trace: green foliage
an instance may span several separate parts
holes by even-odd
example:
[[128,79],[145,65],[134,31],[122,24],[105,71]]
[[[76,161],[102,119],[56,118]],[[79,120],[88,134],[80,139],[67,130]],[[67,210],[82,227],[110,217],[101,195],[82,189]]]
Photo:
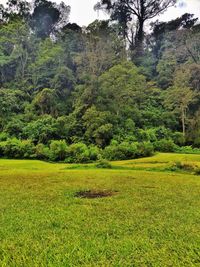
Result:
[[25,123],[19,118],[15,117],[11,119],[7,124],[5,128],[6,133],[7,133],[11,136],[13,136],[19,138],[21,137],[23,130],[24,126],[25,128]]
[[139,70],[136,66],[129,62],[125,62],[115,66],[105,73],[99,78],[100,85],[99,89],[101,93],[97,101],[102,104],[104,109],[109,110],[113,113],[117,115],[122,114],[124,110],[124,105],[128,105],[130,106],[133,104],[140,105],[141,103],[145,104],[147,89],[145,78],[143,75],[139,74]]
[[99,155],[99,150],[96,148],[92,146],[90,147],[86,147],[88,146],[82,143],[76,143],[78,144],[73,144],[68,147],[66,153],[66,157],[65,161],[69,163],[85,163],[98,160]]
[[[175,151],[175,145],[200,147],[200,108],[199,65],[200,27],[194,23],[198,20],[191,14],[185,14],[175,20],[167,22],[155,22],[152,26],[152,33],[137,32],[140,36],[133,36],[138,29],[133,27],[130,35],[127,10],[131,11],[126,2],[127,11],[123,9],[123,20],[127,17],[128,21],[118,21],[122,14],[118,12],[119,6],[110,5],[117,11],[115,19],[119,24],[113,24],[108,21],[94,21],[84,29],[73,23],[67,23],[68,19],[69,7],[64,4],[58,4],[47,1],[34,1],[31,12],[29,4],[22,1],[9,1],[7,8],[0,7],[2,15],[2,20],[0,24],[0,131],[14,139],[23,140],[30,140],[38,149],[35,157],[50,160],[61,160],[83,162],[95,161],[103,152],[111,159],[124,159],[144,156],[152,153],[152,142],[158,151]],[[64,144],[51,143],[52,139],[66,143],[66,148]],[[128,37],[131,44],[129,49],[124,39]],[[137,27],[144,28],[139,19]],[[18,150],[15,157],[23,156]],[[2,137],[2,142],[6,141],[7,137]],[[113,138],[118,144],[111,143]],[[123,1],[116,1],[121,6]],[[82,144],[81,150],[77,144]],[[140,42],[134,43],[139,38]],[[153,7],[158,8],[160,4]]]
[[107,169],[111,169],[112,167],[112,165],[106,160],[102,160],[98,161],[98,163],[94,166],[97,168]]
[[9,138],[9,137],[8,133],[4,132],[0,132],[0,142],[5,141]]
[[4,156],[8,157],[9,158],[23,158],[24,153],[23,146],[21,141],[15,138],[11,139],[8,139],[5,143],[4,141],[3,146],[2,148]]
[[56,103],[57,97],[55,91],[55,90],[50,89],[46,88],[44,89],[36,95],[33,101],[33,105],[34,105],[36,110],[39,110],[41,115],[48,114],[55,115],[56,113]]
[[24,127],[23,131],[23,135],[28,138],[30,138],[33,142],[40,143],[44,143],[44,144],[48,143],[49,140],[55,139],[59,136],[58,133],[58,129],[56,119],[55,119],[49,115],[47,116],[45,116],[35,121],[31,122]]
[[136,155],[138,156],[136,157],[148,157],[153,155],[154,153],[154,148],[153,144],[152,144],[149,142],[141,142],[143,143],[138,143],[137,146],[137,150],[138,150]]
[[111,145],[106,147],[103,152],[104,157],[109,160],[119,160],[132,159],[136,158],[149,156],[153,155],[154,151],[153,146],[152,144],[148,142],[138,143],[132,143],[124,142],[119,144],[115,142],[114,141]]
[[14,158],[18,159],[23,158],[34,158],[35,156],[35,147],[33,143],[29,140],[22,140],[22,141],[15,138],[11,138],[13,139],[7,139],[9,140],[0,143],[0,152],[1,156],[9,158]]
[[49,149],[46,145],[42,144],[37,144],[36,147],[36,158],[40,159],[41,160],[48,160],[50,157],[50,153]]
[[185,146],[181,147],[177,147],[176,150],[177,153],[190,154],[200,154],[200,149],[198,148],[194,148],[191,146]]
[[177,161],[173,163],[173,164],[170,168],[171,171],[175,171],[179,170],[188,172],[192,172],[196,171],[194,172],[198,171],[198,168],[196,164],[189,162],[183,162]]
[[124,142],[120,144],[111,144],[111,145],[106,147],[103,152],[104,157],[108,160],[121,160],[135,158],[137,151],[137,147],[134,143],[130,144],[126,142]]
[[33,141],[27,140],[23,140],[22,143],[24,154],[23,153],[23,158],[28,159],[35,158],[36,156],[35,154],[36,150],[35,145],[31,142]]
[[50,159],[56,161],[63,161],[66,157],[67,149],[67,145],[65,141],[66,140],[53,140],[55,141],[51,141],[50,145],[50,149],[49,153],[50,155]]
[[84,123],[84,125],[87,129],[85,134],[87,138],[90,142],[93,142],[99,146],[102,147],[109,143],[113,135],[113,126],[110,122],[109,124],[111,114],[110,113],[105,111],[105,112],[98,111],[95,106],[90,107],[92,108],[87,109],[83,117]]
[[154,144],[154,148],[156,151],[165,152],[175,152],[177,148],[177,147],[174,142],[170,139],[166,140],[168,139],[162,139],[160,140],[155,142]]

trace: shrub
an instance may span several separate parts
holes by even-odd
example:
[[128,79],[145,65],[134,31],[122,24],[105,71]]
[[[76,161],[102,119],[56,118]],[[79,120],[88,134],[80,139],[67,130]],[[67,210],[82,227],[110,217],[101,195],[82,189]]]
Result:
[[48,147],[43,144],[38,144],[35,149],[36,156],[38,159],[45,160],[50,159],[50,152]]
[[144,129],[139,129],[137,132],[137,138],[138,142],[149,142],[147,141],[153,142],[157,140],[156,133],[156,129],[150,129],[142,130]]
[[7,124],[5,129],[7,133],[11,136],[16,136],[14,137],[20,138],[22,133],[22,129],[25,127],[25,123],[18,118],[16,117],[15,117],[11,119]]
[[165,139],[164,139],[154,142],[154,148],[156,151],[165,152],[175,152],[177,148],[177,147],[171,139],[167,140]]
[[200,175],[200,168],[197,168],[195,171],[196,176],[197,175]]
[[178,162],[174,162],[172,166],[170,168],[171,171],[181,170],[184,171],[193,172],[191,171],[196,171],[197,167],[198,169],[197,165],[194,164],[189,162],[184,162],[176,161]]
[[0,142],[5,141],[9,138],[9,135],[7,133],[3,132],[1,132],[0,135]]
[[3,148],[2,148],[4,156],[10,158],[23,158],[24,154],[24,151],[22,141],[19,140],[15,138],[11,139],[7,139],[9,140],[5,141]]
[[184,146],[182,147],[177,147],[175,151],[175,152],[179,153],[190,154],[200,154],[200,149],[198,148],[194,148],[191,146]]
[[95,166],[98,168],[111,169],[112,167],[112,165],[106,160],[100,160]]
[[35,158],[36,156],[36,150],[35,146],[32,142],[31,140],[24,140],[22,141],[23,153],[23,158]]
[[113,144],[105,148],[103,152],[104,157],[108,160],[119,160],[132,159],[140,157],[145,157],[150,156],[154,154],[154,150],[153,146],[150,142],[134,143],[122,142],[124,143],[118,144]]
[[5,144],[6,146],[6,141],[2,141],[4,142],[0,142],[0,157],[4,157],[5,156],[4,152]]
[[0,143],[0,154],[1,158],[2,156],[10,158],[15,158],[19,159],[24,158],[34,158],[35,156],[35,147],[33,143],[29,140],[21,140],[14,138],[12,139],[8,139],[7,141],[1,142]]
[[38,143],[42,143],[47,144],[49,140],[56,139],[59,137],[58,128],[58,124],[56,120],[57,119],[55,119],[49,115],[44,115],[44,116],[37,120],[38,121],[33,121],[26,125],[23,129],[23,137],[31,139],[33,142]]
[[75,143],[77,144],[73,144],[68,147],[66,153],[66,157],[65,161],[69,163],[85,163],[90,162],[90,152],[88,148],[85,144],[81,143]]
[[165,128],[166,127],[160,126],[162,127],[155,128],[155,134],[157,139],[160,140],[166,140],[171,136],[171,132],[170,130]]
[[137,153],[137,147],[135,143],[131,143],[131,144],[127,142],[123,142],[123,143],[116,145],[118,144],[111,145],[106,147],[103,152],[104,157],[108,160],[121,160],[135,158],[135,157]]
[[154,149],[153,145],[149,142],[144,142],[140,143],[137,143],[137,150],[136,157],[145,157],[152,156],[154,153]]
[[180,146],[184,145],[185,141],[185,137],[184,137],[183,133],[179,132],[173,132],[175,133],[171,133],[173,134],[171,135],[173,140],[176,145]]
[[53,140],[52,142],[51,140],[50,146],[50,150],[49,152],[51,161],[52,160],[59,161],[63,161],[66,157],[67,148],[67,144],[66,144],[65,140]]
[[101,158],[101,152],[99,148],[95,146],[90,146],[89,149],[89,156],[91,161],[95,161]]

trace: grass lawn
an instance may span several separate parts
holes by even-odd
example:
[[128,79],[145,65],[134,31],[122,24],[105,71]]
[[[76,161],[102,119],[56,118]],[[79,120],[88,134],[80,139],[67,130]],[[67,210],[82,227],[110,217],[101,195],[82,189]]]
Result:
[[[130,266],[150,266],[154,267],[161,266],[200,266],[200,177],[191,173],[167,172],[166,167],[176,160],[195,163],[200,166],[200,155],[157,154],[153,157],[112,163],[115,168],[111,169],[98,169],[91,165],[86,166],[61,164],[54,164],[37,161],[23,160],[0,160],[0,266],[12,267],[17,266],[34,267],[102,266],[117,266],[121,267]],[[112,191],[114,195],[104,198],[78,198],[75,193],[82,190]]]

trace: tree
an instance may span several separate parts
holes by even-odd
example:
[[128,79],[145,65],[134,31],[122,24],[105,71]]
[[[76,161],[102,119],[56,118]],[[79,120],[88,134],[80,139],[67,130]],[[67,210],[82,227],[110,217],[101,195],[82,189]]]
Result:
[[92,142],[93,142],[98,145],[98,146],[103,147],[109,143],[112,137],[113,133],[113,126],[110,122],[111,120],[111,116],[110,112],[106,111],[102,112],[97,110],[95,106],[90,107],[92,108],[87,109],[83,117],[84,125],[86,129],[86,131],[85,135],[87,139],[87,141]]
[[33,85],[35,90],[40,90],[43,88],[51,88],[54,79],[65,59],[64,53],[63,49],[60,44],[56,44],[52,42],[50,38],[48,38],[43,41],[39,43],[39,47],[34,61],[32,61],[32,63],[29,68],[31,76],[31,81]]
[[[139,55],[143,52],[143,46],[142,46],[144,39],[145,34],[144,33],[144,26],[145,22],[152,19],[158,15],[162,13],[171,6],[175,5],[176,0],[113,0],[115,1],[109,0],[101,0],[96,6],[96,8],[102,8],[106,10],[111,16],[111,20],[118,21],[122,29],[123,35],[130,43],[132,49],[137,48]],[[135,34],[133,34],[133,28],[130,37],[129,32],[129,23],[135,20]]]
[[99,81],[99,90],[97,100],[97,104],[104,110],[110,110],[114,114],[118,116],[126,111],[126,107],[131,109],[135,107],[140,107],[144,104],[145,106],[145,101],[148,96],[148,90],[146,82],[145,77],[139,73],[139,69],[136,66],[129,62],[124,62],[124,63],[116,65],[100,76]]
[[56,112],[56,103],[57,97],[55,92],[56,91],[48,88],[46,88],[42,90],[42,91],[37,94],[33,101],[33,103],[36,108],[38,107],[42,115],[47,114],[51,114],[49,115],[55,116]]
[[45,115],[39,119],[31,122],[26,125],[23,129],[23,135],[24,137],[29,139],[36,143],[40,143],[47,144],[49,140],[55,140],[59,138],[58,127],[56,120],[49,115]]
[[52,34],[54,34],[56,30],[63,27],[68,21],[68,16],[70,12],[70,7],[65,5],[63,1],[58,6],[56,3],[46,0],[35,0],[34,4],[34,8],[33,12],[31,16],[31,23],[30,23],[32,28],[38,37],[43,38],[43,39],[50,36]]
[[197,96],[196,92],[192,90],[189,86],[188,75],[188,70],[183,68],[183,69],[178,70],[176,73],[174,82],[174,86],[170,88],[166,91],[166,96],[164,102],[165,106],[170,109],[175,113],[179,115],[181,120],[183,136],[185,137],[186,133],[187,116],[188,110],[190,104],[194,103],[195,99],[196,95]]
[[9,23],[4,23],[0,28],[0,72],[1,76],[0,79],[0,83],[7,82],[16,78],[18,81],[24,78],[27,68],[28,64],[29,54],[31,50],[31,45],[32,41],[30,32],[27,23],[20,19],[10,21]]
[[100,75],[111,67],[116,64],[121,60],[123,60],[124,54],[124,45],[113,27],[109,25],[109,21],[99,21],[97,20],[87,26],[85,34],[82,35],[83,41],[83,48],[81,52],[76,55],[75,60],[77,66],[78,72],[80,79],[83,79],[89,75],[95,79]]
[[2,20],[3,21],[9,21],[17,19],[22,19],[27,21],[30,18],[31,6],[30,2],[25,0],[8,0],[7,3],[6,7],[1,6],[0,8],[0,12]]
[[[23,107],[20,104],[20,98],[23,99],[23,95],[21,91],[17,90],[13,90],[9,89],[0,88],[0,119],[3,126],[8,122],[12,115],[21,111],[22,111]],[[1,128],[1,124],[0,126]]]

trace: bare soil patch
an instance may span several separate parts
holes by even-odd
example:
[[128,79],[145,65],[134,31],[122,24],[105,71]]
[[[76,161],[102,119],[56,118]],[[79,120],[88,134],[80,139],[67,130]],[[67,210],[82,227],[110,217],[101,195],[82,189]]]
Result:
[[100,198],[109,197],[114,195],[118,192],[116,191],[110,191],[102,190],[104,191],[98,190],[86,190],[84,191],[80,191],[75,194],[75,197],[83,198],[87,198],[91,199],[96,198]]

